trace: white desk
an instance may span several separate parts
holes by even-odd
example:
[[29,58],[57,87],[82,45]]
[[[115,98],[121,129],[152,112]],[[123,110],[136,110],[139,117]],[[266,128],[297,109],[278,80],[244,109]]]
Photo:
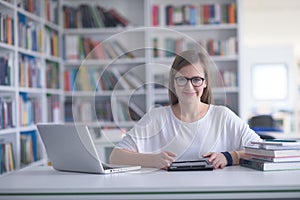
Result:
[[143,170],[136,172],[105,175],[62,172],[56,171],[49,167],[36,167],[8,174],[0,178],[0,199],[86,199],[180,199],[260,199],[269,198],[273,199],[278,198],[284,199],[300,197],[300,171],[289,171],[263,172],[237,166],[211,171],[183,172],[151,171]]

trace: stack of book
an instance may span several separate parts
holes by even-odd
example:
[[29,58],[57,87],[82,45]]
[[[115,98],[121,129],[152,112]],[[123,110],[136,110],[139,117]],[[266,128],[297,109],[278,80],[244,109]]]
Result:
[[275,140],[264,140],[260,142],[250,142],[253,144],[245,147],[245,152],[251,157],[246,159],[244,158],[240,159],[240,165],[246,167],[255,169],[263,171],[282,170],[291,170],[300,169],[300,140],[279,140],[273,139]]

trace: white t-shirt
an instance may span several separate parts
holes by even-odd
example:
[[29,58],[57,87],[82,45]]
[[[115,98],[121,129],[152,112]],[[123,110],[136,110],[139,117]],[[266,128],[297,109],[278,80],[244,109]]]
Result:
[[210,152],[217,152],[241,150],[252,141],[258,141],[262,139],[245,123],[235,114],[231,110],[224,106],[210,105],[209,109],[205,116],[197,121],[189,123],[179,120],[174,114],[170,106],[155,108],[149,112],[129,131],[127,133],[121,142],[115,148],[122,148],[141,153],[156,153],[164,151],[170,151],[176,154],[178,160],[187,160],[200,158],[204,154]]

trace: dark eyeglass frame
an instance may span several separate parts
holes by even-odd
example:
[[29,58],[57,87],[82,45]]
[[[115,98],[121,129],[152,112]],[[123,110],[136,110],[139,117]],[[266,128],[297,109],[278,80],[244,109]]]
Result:
[[[177,85],[182,87],[187,85],[188,81],[191,81],[191,84],[195,87],[199,87],[203,85],[205,78],[197,76],[189,78],[187,77],[181,76],[176,77],[174,78]],[[185,84],[179,84],[178,79],[182,79],[183,77],[186,81]],[[192,81],[196,79],[200,79],[201,81],[200,85],[194,84],[196,83]]]

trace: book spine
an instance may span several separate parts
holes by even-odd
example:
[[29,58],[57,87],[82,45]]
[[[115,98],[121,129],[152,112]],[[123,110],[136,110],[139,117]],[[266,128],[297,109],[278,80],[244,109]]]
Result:
[[153,5],[152,8],[152,25],[154,26],[158,26],[159,24],[159,6],[157,5]]
[[240,165],[245,167],[254,169],[262,171],[264,171],[264,164],[259,162],[254,162],[250,160],[244,159],[241,158],[240,161]]

